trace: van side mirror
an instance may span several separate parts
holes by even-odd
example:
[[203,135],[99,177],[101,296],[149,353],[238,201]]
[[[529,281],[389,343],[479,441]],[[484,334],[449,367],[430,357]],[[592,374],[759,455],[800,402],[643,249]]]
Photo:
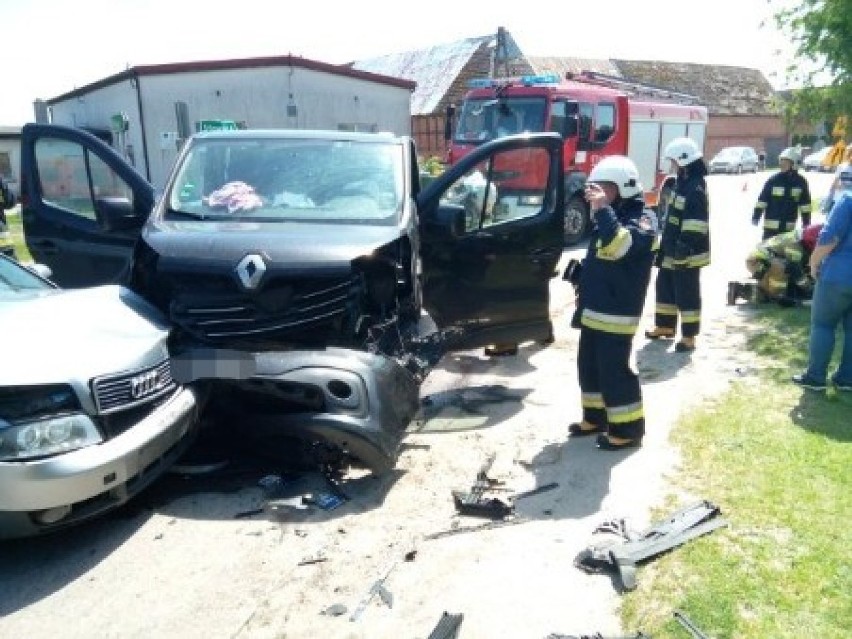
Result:
[[125,197],[111,196],[95,198],[95,216],[100,227],[107,232],[133,230],[141,229],[146,219],[136,212],[132,202]]

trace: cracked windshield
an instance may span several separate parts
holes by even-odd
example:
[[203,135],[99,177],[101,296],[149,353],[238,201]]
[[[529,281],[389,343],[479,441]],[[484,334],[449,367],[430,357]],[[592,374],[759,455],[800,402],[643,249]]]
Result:
[[403,184],[403,147],[395,144],[338,140],[268,139],[222,140],[198,140],[184,159],[171,191],[166,219],[208,219],[212,220],[235,219],[258,221],[289,221],[380,224],[393,224],[399,214]]

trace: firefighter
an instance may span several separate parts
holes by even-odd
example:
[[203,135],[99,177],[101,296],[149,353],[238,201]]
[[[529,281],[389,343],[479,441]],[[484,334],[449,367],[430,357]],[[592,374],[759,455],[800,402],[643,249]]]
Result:
[[578,369],[583,421],[569,425],[570,436],[597,435],[597,447],[603,450],[618,450],[641,445],[645,427],[641,390],[638,377],[630,365],[633,337],[640,321],[652,267],[658,227],[656,215],[644,205],[643,190],[636,167],[626,156],[611,156],[601,160],[589,175],[586,192],[594,224],[587,252],[576,280],[577,302],[571,325],[579,329]]
[[649,339],[674,338],[680,321],[681,340],[675,345],[676,352],[692,352],[696,346],[696,338],[699,333],[702,304],[700,285],[700,270],[710,263],[709,202],[705,178],[708,172],[702,153],[694,141],[685,136],[671,141],[664,150],[664,157],[672,162],[671,170],[677,174],[673,195],[669,204],[656,264],[659,268],[655,289],[655,327],[645,334]]
[[797,229],[776,235],[759,243],[746,259],[746,267],[757,283],[730,282],[728,286],[727,305],[734,305],[739,298],[751,301],[776,301],[780,305],[786,307],[794,306],[798,302],[810,299],[813,293],[814,281],[809,272],[808,263],[823,224],[812,224],[802,230]]
[[788,147],[779,156],[780,170],[768,179],[759,196],[753,212],[752,223],[758,227],[763,216],[763,240],[794,229],[800,215],[803,228],[811,224],[811,197],[807,180],[796,170],[801,157],[796,148]]

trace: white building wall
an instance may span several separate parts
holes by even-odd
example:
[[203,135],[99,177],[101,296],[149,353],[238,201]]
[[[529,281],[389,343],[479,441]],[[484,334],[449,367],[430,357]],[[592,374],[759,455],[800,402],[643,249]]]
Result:
[[111,131],[111,117],[123,113],[127,115],[129,124],[127,132],[122,136],[113,134],[113,148],[136,168],[142,175],[146,175],[142,133],[139,115],[137,93],[132,80],[126,80],[121,82],[93,90],[85,94],[52,104],[50,108],[51,123],[77,127],[83,127],[107,131]]
[[[148,161],[147,175],[156,188],[162,188],[177,154],[175,139],[178,130],[175,102],[186,102],[191,127],[199,120],[224,119],[245,123],[248,128],[336,129],[349,128],[366,131],[389,131],[402,135],[410,135],[410,108],[411,92],[407,88],[297,67],[281,66],[148,75],[139,77]],[[109,129],[111,116],[125,111],[131,120],[127,136],[139,171],[146,176],[135,89],[128,80],[118,84],[95,90],[79,98],[74,98],[52,105],[53,123]],[[287,107],[295,104],[295,116]]]

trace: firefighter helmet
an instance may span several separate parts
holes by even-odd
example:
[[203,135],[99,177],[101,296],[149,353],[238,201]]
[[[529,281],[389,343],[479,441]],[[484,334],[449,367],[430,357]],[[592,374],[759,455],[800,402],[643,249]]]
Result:
[[801,242],[806,251],[812,253],[816,245],[819,234],[823,227],[823,224],[812,224],[802,229]]
[[684,167],[703,157],[702,153],[695,142],[691,139],[687,137],[680,137],[674,139],[667,144],[664,150],[663,157],[675,161],[679,167]]
[[633,162],[625,156],[609,156],[601,160],[592,170],[588,178],[588,182],[610,182],[617,186],[620,197],[624,199],[632,198],[643,193],[644,189],[639,180],[638,170]]
[[798,165],[800,158],[800,154],[798,150],[794,147],[788,147],[781,152],[778,157],[779,161],[785,159],[789,160],[794,166]]

